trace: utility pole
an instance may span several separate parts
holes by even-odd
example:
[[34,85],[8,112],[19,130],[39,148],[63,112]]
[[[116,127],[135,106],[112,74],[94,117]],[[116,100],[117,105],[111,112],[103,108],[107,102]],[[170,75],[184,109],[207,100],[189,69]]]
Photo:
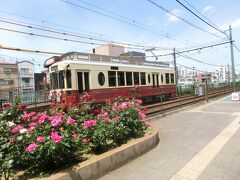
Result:
[[228,69],[228,83],[230,86],[230,68],[229,64],[227,65]]
[[232,32],[231,26],[230,24],[229,26],[230,40],[230,46],[231,54],[231,58],[232,72],[232,79],[234,93],[236,91],[236,87],[235,74],[234,58],[233,47]]
[[173,50],[173,54],[174,62],[173,60],[174,63],[175,77],[176,90],[176,94],[178,94],[178,72],[176,62],[176,50],[174,46]]

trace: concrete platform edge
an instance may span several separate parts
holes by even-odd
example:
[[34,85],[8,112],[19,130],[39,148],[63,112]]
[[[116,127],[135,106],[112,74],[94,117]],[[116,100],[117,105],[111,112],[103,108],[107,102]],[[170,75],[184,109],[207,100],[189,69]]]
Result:
[[100,155],[94,157],[88,160],[71,167],[63,171],[43,179],[48,180],[52,179],[65,180],[72,180],[76,179],[81,180],[90,180],[96,179],[106,174],[111,171],[116,169],[130,161],[136,158],[154,148],[158,144],[159,140],[158,133],[158,129],[156,125],[152,125],[152,133],[150,134],[132,141],[117,148],[111,150]]

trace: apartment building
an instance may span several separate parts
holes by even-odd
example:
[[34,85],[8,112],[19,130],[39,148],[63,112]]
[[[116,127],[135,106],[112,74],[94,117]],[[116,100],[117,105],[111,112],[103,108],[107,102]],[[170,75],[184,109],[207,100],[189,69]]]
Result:
[[18,69],[16,64],[8,62],[0,62],[0,89],[7,89],[14,88],[19,86],[18,79]]
[[28,61],[20,61],[22,62],[17,62],[17,64],[19,75],[19,85],[20,89],[24,92],[25,90],[25,92],[30,90],[34,90],[34,64]]

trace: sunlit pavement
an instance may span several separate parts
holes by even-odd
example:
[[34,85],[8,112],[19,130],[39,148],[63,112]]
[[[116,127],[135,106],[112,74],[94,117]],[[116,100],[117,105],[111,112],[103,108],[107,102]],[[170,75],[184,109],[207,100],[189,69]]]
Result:
[[152,123],[157,125],[159,129],[159,133],[160,141],[157,147],[147,153],[116,170],[111,172],[100,179],[103,180],[117,179],[122,180],[128,180],[132,179],[145,180],[184,179],[198,179],[205,180],[212,179],[236,180],[240,179],[240,123],[240,102],[232,102],[229,96],[219,100],[210,102],[210,103],[160,118]]

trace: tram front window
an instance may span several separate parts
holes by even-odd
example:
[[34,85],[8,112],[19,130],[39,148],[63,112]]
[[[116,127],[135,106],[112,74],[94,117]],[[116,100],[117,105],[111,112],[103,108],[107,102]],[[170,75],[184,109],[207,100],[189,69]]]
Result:
[[71,77],[71,70],[66,70],[66,76],[67,88],[72,88]]
[[60,89],[64,89],[65,88],[64,81],[64,71],[59,71],[59,87]]
[[53,83],[51,83],[52,89],[58,89],[58,73],[57,72],[53,72],[50,77],[51,78],[51,82]]

